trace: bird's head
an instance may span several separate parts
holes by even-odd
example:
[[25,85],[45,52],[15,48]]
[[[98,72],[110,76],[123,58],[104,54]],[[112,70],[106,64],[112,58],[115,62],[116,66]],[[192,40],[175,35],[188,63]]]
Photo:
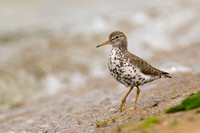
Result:
[[114,47],[115,46],[123,45],[127,45],[127,40],[126,36],[123,32],[117,31],[113,32],[112,32],[109,37],[109,40],[97,46],[97,48],[101,46],[108,45],[106,44],[110,44]]

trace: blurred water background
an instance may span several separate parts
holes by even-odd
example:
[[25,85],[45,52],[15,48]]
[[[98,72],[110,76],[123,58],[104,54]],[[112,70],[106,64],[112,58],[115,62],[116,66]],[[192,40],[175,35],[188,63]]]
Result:
[[[163,53],[173,51],[178,49],[190,47],[200,43],[200,0],[175,0],[171,1],[155,0],[150,1],[146,0],[128,0],[124,1],[118,0],[86,0],[82,1],[76,0],[31,0],[27,1],[23,0],[1,0],[0,3],[0,112],[20,106],[30,100],[34,100],[41,97],[52,95],[63,90],[69,90],[74,91],[83,88],[94,88],[95,84],[98,89],[98,81],[111,77],[107,68],[107,62],[108,54],[112,46],[103,47],[100,49],[95,49],[97,45],[107,40],[109,35],[112,31],[119,30],[125,32],[128,38],[129,46],[129,50],[133,53],[147,60],[151,60]],[[171,72],[190,71],[197,68],[192,68],[188,66],[174,62],[168,61],[162,64],[157,63],[158,67]]]

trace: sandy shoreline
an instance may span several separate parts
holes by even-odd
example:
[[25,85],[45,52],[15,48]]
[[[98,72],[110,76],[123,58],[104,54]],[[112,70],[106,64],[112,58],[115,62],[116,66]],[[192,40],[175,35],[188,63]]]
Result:
[[[161,79],[159,80],[141,87],[141,94],[138,100],[137,109],[126,113],[112,113],[119,105],[123,96],[124,96],[128,89],[126,89],[111,78],[107,79],[100,79],[86,87],[81,88],[79,91],[75,90],[67,90],[45,99],[36,102],[30,103],[25,106],[20,107],[12,111],[6,112],[0,115],[0,129],[4,132],[12,131],[19,132],[25,131],[30,132],[40,132],[38,131],[47,132],[87,132],[106,131],[116,127],[121,124],[132,122],[137,122],[148,117],[161,113],[171,106],[176,105],[182,101],[185,97],[193,92],[199,91],[200,87],[199,80],[200,82],[200,71],[199,73],[198,68],[200,57],[199,53],[200,45],[195,45],[190,47],[154,58],[153,62],[160,62],[157,64],[161,64],[166,61],[174,62],[179,61],[179,64],[188,66],[193,70],[191,71],[172,73],[172,79]],[[116,123],[112,123],[103,128],[96,128],[96,121],[105,119],[111,116],[115,116],[118,118]],[[130,94],[127,100],[126,108],[130,107],[133,103],[135,95],[135,91]]]

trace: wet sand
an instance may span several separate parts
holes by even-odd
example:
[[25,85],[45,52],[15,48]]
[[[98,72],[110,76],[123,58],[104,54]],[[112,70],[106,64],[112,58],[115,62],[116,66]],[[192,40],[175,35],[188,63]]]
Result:
[[[89,84],[78,89],[71,89],[60,91],[59,93],[46,97],[41,98],[36,101],[27,101],[25,105],[9,111],[0,114],[0,126],[1,132],[6,132],[10,131],[17,132],[21,132],[23,131],[30,132],[98,132],[111,131],[117,128],[118,125],[131,122],[137,122],[151,116],[164,112],[168,107],[179,104],[183,99],[193,92],[200,91],[200,72],[199,68],[200,52],[200,45],[195,44],[193,45],[166,53],[158,52],[158,55],[148,61],[157,66],[161,66],[167,62],[177,63],[189,67],[189,71],[178,71],[171,74],[173,78],[171,79],[161,79],[145,85],[141,87],[141,93],[135,110],[132,110],[125,113],[124,112],[114,113],[114,110],[118,108],[123,97],[127,93],[128,89],[116,82],[112,77],[95,79],[95,81],[91,79]],[[98,120],[109,119],[111,115],[117,117],[117,121],[114,123],[109,122],[109,123],[106,127],[96,128],[96,122]],[[135,89],[128,97],[126,105],[126,108],[130,107],[134,103],[135,93]]]

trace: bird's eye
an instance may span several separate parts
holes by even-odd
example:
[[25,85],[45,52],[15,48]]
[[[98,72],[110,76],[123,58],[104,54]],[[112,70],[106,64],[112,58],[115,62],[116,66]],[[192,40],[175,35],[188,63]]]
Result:
[[114,37],[117,39],[120,37],[118,36]]

